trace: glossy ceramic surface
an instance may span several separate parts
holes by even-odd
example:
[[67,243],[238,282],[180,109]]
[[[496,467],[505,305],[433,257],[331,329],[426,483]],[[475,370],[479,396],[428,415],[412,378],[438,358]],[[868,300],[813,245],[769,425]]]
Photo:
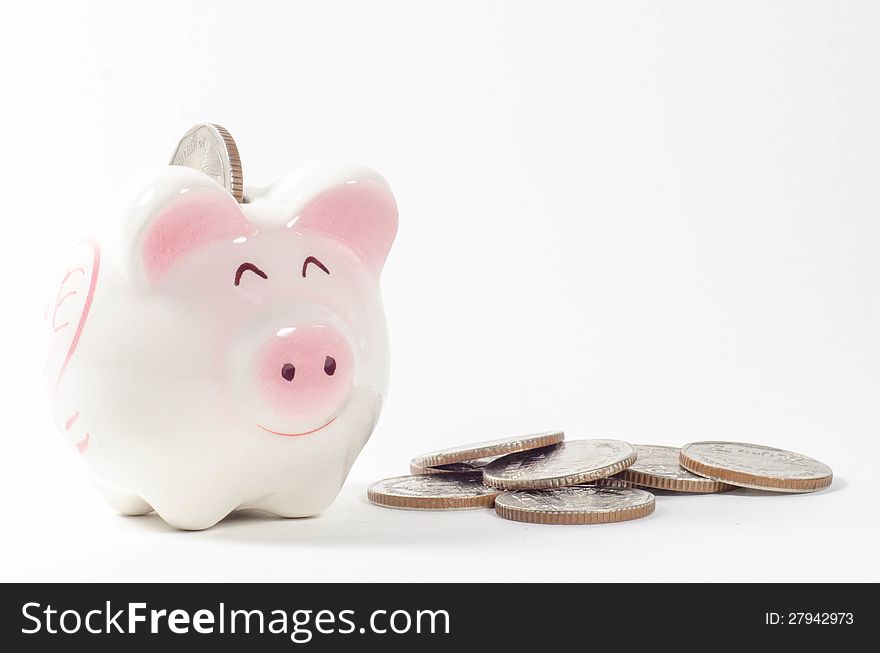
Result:
[[121,234],[78,244],[64,266],[45,313],[51,345],[45,373],[56,423],[87,465],[104,497],[123,514],[142,514],[155,510],[171,525],[186,529],[208,528],[237,508],[259,508],[287,518],[317,514],[332,502],[377,421],[388,377],[388,345],[378,280],[397,228],[397,208],[387,183],[373,171],[352,165],[323,167],[292,175],[264,189],[246,189],[247,203],[240,204],[210,178],[187,167],[167,166],[147,185],[122,221]]

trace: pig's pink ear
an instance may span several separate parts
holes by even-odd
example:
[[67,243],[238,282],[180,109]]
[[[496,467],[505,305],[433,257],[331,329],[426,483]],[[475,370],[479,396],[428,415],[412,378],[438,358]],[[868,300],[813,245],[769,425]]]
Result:
[[132,276],[150,285],[155,284],[173,264],[193,250],[209,242],[246,236],[253,231],[235,199],[219,185],[200,172],[179,166],[170,166],[147,189],[141,196],[126,227]]
[[396,202],[388,185],[382,177],[369,169],[353,167],[336,176],[332,182],[321,184],[326,187],[314,195],[312,199],[306,202],[289,225],[297,231],[312,231],[331,237],[348,245],[378,277],[381,271],[397,232],[398,224],[398,212]]

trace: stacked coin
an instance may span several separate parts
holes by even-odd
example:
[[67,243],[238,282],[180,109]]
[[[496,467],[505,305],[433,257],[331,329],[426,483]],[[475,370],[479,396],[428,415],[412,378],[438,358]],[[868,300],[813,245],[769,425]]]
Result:
[[800,454],[755,444],[711,441],[690,443],[681,448],[655,445],[631,445],[620,440],[602,439],[566,440],[561,430],[449,448],[417,456],[409,463],[412,475],[385,479],[368,487],[368,500],[383,507],[424,510],[446,510],[493,507],[504,519],[541,524],[592,524],[618,522],[644,517],[655,511],[654,493],[660,490],[673,493],[718,493],[742,487],[775,492],[811,492],[830,486],[833,473],[828,466]]

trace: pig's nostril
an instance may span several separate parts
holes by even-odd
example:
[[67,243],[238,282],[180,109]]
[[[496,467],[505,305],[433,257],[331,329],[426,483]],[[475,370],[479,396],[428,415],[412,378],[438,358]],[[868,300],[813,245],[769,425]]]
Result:
[[289,382],[293,380],[295,375],[295,366],[289,363],[285,363],[282,367],[281,374],[284,379]]
[[324,364],[324,370],[327,375],[331,376],[335,373],[336,369],[336,360],[330,356],[326,356]]

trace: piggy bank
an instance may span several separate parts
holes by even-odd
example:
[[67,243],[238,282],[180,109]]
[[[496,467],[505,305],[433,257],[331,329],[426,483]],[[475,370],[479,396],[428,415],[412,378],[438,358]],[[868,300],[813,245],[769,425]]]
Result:
[[167,166],[139,194],[113,238],[84,241],[72,250],[45,312],[51,340],[46,376],[56,424],[83,459],[103,497],[121,513],[135,515],[156,511],[168,524],[181,529],[207,529],[235,509],[258,509],[284,517],[311,516],[330,506],[377,421],[388,377],[388,343],[379,286],[380,273],[397,231],[397,206],[386,181],[369,169],[351,165],[317,168],[287,177],[267,188],[248,189],[242,205],[211,178],[191,168]]

